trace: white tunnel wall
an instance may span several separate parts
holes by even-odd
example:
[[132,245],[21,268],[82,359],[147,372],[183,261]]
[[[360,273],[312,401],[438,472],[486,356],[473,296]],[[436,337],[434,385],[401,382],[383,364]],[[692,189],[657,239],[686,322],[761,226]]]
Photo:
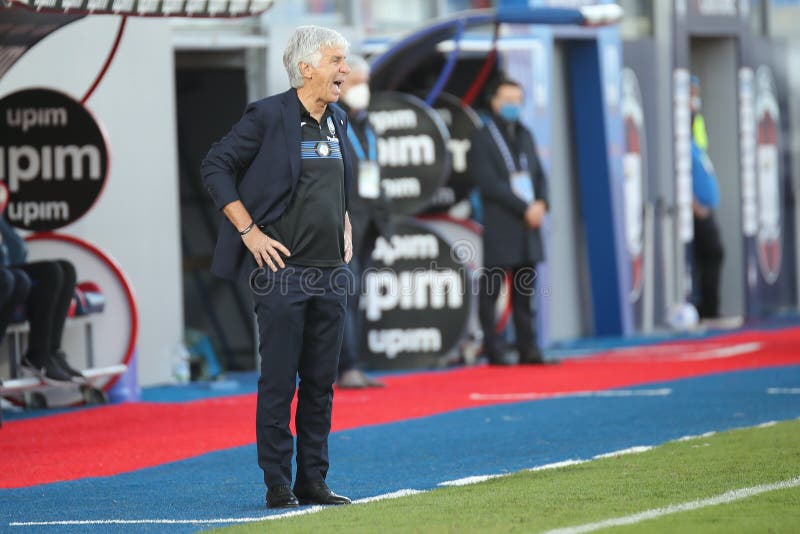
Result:
[[[139,333],[137,347],[138,378],[143,385],[170,381],[173,350],[182,337],[183,320],[175,123],[173,52],[168,21],[164,19],[130,18],[111,67],[86,105],[105,131],[110,155],[110,169],[105,188],[94,206],[83,218],[57,231],[78,237],[95,245],[115,258],[131,281],[139,309]],[[114,41],[121,17],[113,16],[89,16],[63,28],[43,40],[17,62],[0,80],[0,97],[23,88],[48,87],[61,91],[80,101],[99,72]],[[80,335],[80,330],[68,329],[65,335]],[[99,332],[94,335],[122,335],[117,333]]]

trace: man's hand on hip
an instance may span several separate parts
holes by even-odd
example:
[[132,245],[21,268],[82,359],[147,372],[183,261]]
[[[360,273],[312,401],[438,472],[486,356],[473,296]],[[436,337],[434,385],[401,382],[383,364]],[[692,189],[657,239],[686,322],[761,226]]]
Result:
[[265,234],[256,226],[246,234],[242,236],[243,241],[254,257],[259,268],[267,266],[274,272],[285,267],[281,254],[288,257],[290,254],[289,250],[281,243],[276,240],[272,239]]
[[344,260],[347,264],[351,261],[353,254],[352,232],[352,228],[349,217],[349,213],[345,211],[344,232]]
[[535,229],[540,227],[546,210],[544,201],[538,200],[528,205],[524,215],[525,223],[531,228]]

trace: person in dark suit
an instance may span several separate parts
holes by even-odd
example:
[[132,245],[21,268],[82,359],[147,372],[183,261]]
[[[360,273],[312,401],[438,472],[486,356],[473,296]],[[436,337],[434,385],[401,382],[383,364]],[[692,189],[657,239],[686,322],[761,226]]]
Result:
[[544,361],[537,344],[534,326],[535,314],[531,300],[534,290],[536,264],[544,259],[543,247],[539,229],[548,207],[548,186],[537,154],[533,134],[519,122],[524,97],[522,87],[515,81],[501,76],[488,87],[491,113],[485,117],[484,125],[473,134],[468,159],[469,174],[479,190],[483,213],[483,243],[484,269],[480,274],[479,317],[484,337],[484,351],[491,365],[505,365],[507,361],[495,328],[495,306],[503,280],[509,272],[512,278],[511,296],[513,317],[519,362],[525,364],[540,364]]
[[368,120],[367,111],[370,99],[369,80],[369,64],[361,56],[352,56],[347,59],[352,72],[342,85],[342,96],[339,104],[349,115],[348,141],[356,160],[353,165],[358,169],[351,185],[349,211],[351,222],[354,248],[357,252],[350,264],[356,282],[353,295],[348,299],[348,312],[342,349],[340,356],[337,387],[347,389],[383,387],[383,383],[364,373],[359,367],[362,336],[362,317],[359,309],[360,281],[374,248],[378,235],[387,239],[391,238],[391,223],[388,203],[380,184],[380,170],[377,160],[377,137]]
[[[256,426],[258,459],[267,488],[266,503],[269,508],[295,507],[301,504],[346,504],[351,501],[330,491],[325,481],[329,466],[328,449],[333,391],[345,320],[347,289],[337,281],[353,254],[350,224],[347,213],[352,161],[346,145],[347,115],[333,104],[339,99],[341,84],[350,71],[345,59],[349,43],[336,31],[315,26],[301,26],[290,37],[283,58],[292,89],[248,105],[241,119],[226,136],[212,146],[201,166],[203,181],[217,207],[224,213],[211,270],[222,277],[249,282],[258,323],[261,364],[257,401]],[[298,398],[295,420],[297,437],[296,478],[292,489],[293,437],[289,427],[291,404],[297,388]]]

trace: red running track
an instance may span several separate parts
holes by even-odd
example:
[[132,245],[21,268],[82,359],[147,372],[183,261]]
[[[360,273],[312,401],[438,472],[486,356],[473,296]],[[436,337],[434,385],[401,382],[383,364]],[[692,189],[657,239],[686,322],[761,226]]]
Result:
[[[500,404],[534,396],[625,387],[729,371],[800,364],[800,328],[762,332],[752,331],[702,340],[611,350],[588,358],[568,360],[558,366],[497,368],[491,367],[474,367],[385,378],[387,388],[379,390],[344,390],[336,392],[333,417],[333,430],[338,431],[368,425],[387,423],[489,404]],[[254,442],[255,394],[250,394],[180,403],[127,403],[7,423],[0,431],[0,488],[22,487],[81,478],[114,475]],[[475,393],[484,394],[483,400],[475,400]]]

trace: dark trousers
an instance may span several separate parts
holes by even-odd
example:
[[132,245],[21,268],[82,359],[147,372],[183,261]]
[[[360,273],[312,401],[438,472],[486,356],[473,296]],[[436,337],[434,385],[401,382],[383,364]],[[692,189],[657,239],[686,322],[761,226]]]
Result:
[[377,239],[379,235],[378,231],[374,224],[370,224],[365,231],[363,238],[358,243],[354,243],[355,254],[349,265],[353,278],[352,292],[348,296],[348,303],[343,342],[339,362],[339,375],[349,370],[355,369],[360,366],[361,351],[363,335],[363,317],[359,308],[362,288],[362,277],[365,269],[369,263]]
[[484,337],[484,352],[490,360],[501,360],[504,350],[496,331],[495,318],[496,302],[502,288],[502,282],[508,272],[511,276],[511,285],[510,289],[512,306],[512,314],[515,331],[515,343],[521,357],[530,354],[536,345],[535,328],[534,330],[535,311],[532,305],[532,300],[535,284],[535,272],[532,266],[521,266],[509,269],[499,268],[486,268],[479,278],[479,318]]
[[30,326],[29,344],[26,358],[36,365],[41,365],[60,348],[64,326],[72,299],[76,282],[76,272],[72,264],[65,260],[55,260],[22,264],[14,267],[25,272],[32,282],[27,305],[27,315]]
[[713,215],[711,213],[707,218],[701,219],[694,217],[694,237],[692,246],[693,262],[693,279],[696,287],[697,305],[698,314],[702,318],[714,318],[719,316],[720,286],[720,275],[724,252],[722,245],[718,226]]
[[19,269],[4,268],[0,268],[0,342],[4,338],[5,332],[12,317],[17,308],[24,306],[29,294],[31,287],[31,281],[27,274]]
[[363,318],[359,308],[361,288],[361,278],[363,274],[363,267],[360,259],[354,257],[349,264],[353,277],[354,284],[352,293],[348,295],[346,317],[344,327],[343,341],[338,363],[338,375],[359,367],[362,341]]
[[344,269],[323,269],[288,266],[276,274],[264,269],[251,282],[259,332],[259,351],[261,358],[261,373],[258,385],[256,424],[258,459],[267,487],[292,484],[293,437],[289,427],[292,401],[297,388],[298,400],[295,417],[297,440],[297,463],[296,486],[325,479],[328,469],[328,436],[330,431],[333,390],[342,339],[346,302],[346,284],[336,280],[342,276]]

